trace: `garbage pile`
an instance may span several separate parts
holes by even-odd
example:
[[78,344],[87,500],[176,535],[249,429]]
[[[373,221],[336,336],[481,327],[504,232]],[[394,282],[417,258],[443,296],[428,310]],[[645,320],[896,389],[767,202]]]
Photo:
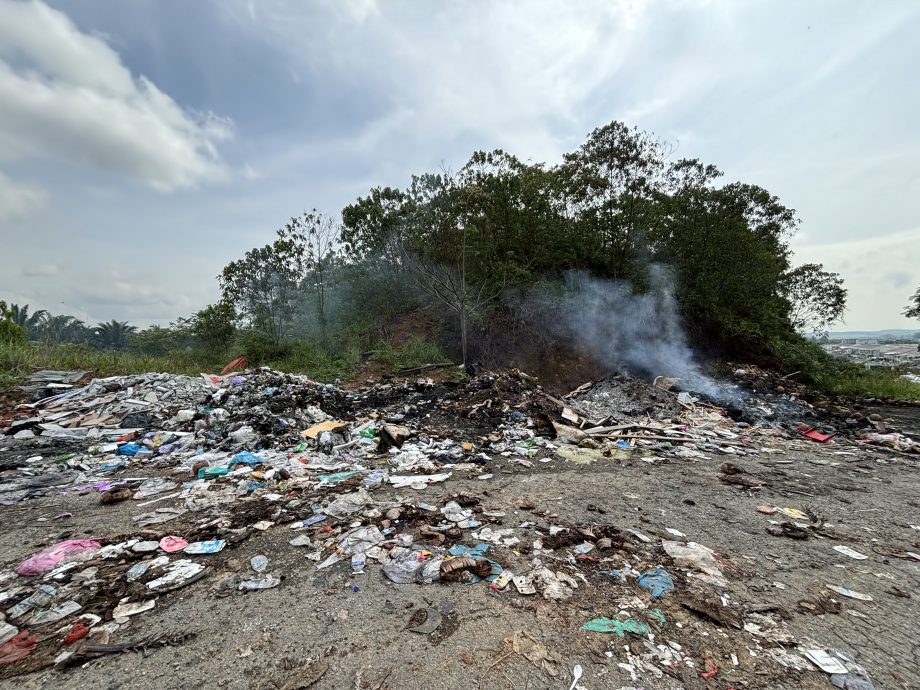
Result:
[[[435,383],[429,379],[380,384],[355,392],[265,368],[222,376],[191,377],[156,374],[99,379],[20,407],[0,443],[0,505],[17,509],[45,496],[91,496],[97,506],[132,505],[132,533],[63,539],[0,572],[0,678],[54,666],[62,668],[135,647],[116,640],[170,593],[206,578],[219,598],[281,587],[284,577],[268,557],[259,554],[235,571],[214,572],[212,558],[267,530],[284,530],[288,544],[314,572],[337,569],[355,578],[377,575],[401,586],[481,586],[502,596],[541,599],[553,605],[596,610],[597,616],[577,622],[577,630],[631,642],[620,646],[618,665],[635,681],[686,674],[708,680],[731,669],[757,674],[824,671],[838,687],[873,688],[866,671],[851,658],[789,632],[786,613],[767,606],[739,608],[733,589],[744,567],[670,526],[664,539],[606,522],[600,508],[591,522],[570,523],[526,500],[514,506],[518,519],[481,492],[444,489],[453,478],[476,482],[486,489],[494,479],[557,464],[582,465],[634,457],[649,465],[674,462],[718,462],[831,441],[780,424],[760,400],[760,422],[735,422],[723,408],[689,394],[623,378],[588,384],[559,399],[520,371],[486,373],[461,383]],[[778,536],[825,534],[823,525],[804,512],[781,513],[767,505],[762,512],[790,519],[774,525]],[[751,493],[769,481],[730,461],[722,464],[722,482]],[[442,613],[431,607],[412,630],[423,633],[436,629]],[[189,631],[179,630],[145,641],[146,647],[180,642]],[[864,442],[911,448],[904,439],[887,439],[876,433]],[[719,636],[700,635],[702,621],[719,626]],[[740,658],[734,650],[740,638],[749,653]],[[814,606],[833,606],[833,591]],[[858,597],[859,592],[837,591],[843,597]]]

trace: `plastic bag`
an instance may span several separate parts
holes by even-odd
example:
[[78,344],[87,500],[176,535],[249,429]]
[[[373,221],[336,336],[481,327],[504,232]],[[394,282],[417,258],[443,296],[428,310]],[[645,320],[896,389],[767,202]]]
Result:
[[22,562],[16,569],[17,574],[24,576],[32,576],[41,575],[65,563],[78,560],[84,560],[101,548],[100,542],[93,540],[66,540],[45,549]]

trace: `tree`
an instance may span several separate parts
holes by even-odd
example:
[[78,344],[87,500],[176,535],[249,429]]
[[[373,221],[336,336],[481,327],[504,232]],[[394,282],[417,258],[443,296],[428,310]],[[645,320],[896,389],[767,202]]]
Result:
[[909,318],[913,318],[920,319],[920,286],[910,299],[910,303],[905,308],[904,315]]
[[14,304],[10,304],[8,308],[9,318],[15,324],[25,329],[27,333],[30,337],[43,318],[49,313],[45,310],[38,310],[30,314],[28,304],[21,306]]
[[561,179],[567,212],[572,220],[574,233],[592,244],[589,268],[609,277],[632,280],[641,272],[640,265],[645,259],[645,230],[667,168],[665,163],[672,147],[650,135],[616,121],[592,131],[586,142],[575,152],[566,154],[557,172]]
[[132,351],[143,354],[161,356],[173,351],[191,349],[193,335],[186,319],[179,319],[165,328],[158,325],[153,325],[148,328],[132,333],[129,337],[129,346]]
[[304,273],[303,249],[294,239],[282,237],[279,231],[279,237],[271,244],[248,251],[243,259],[231,262],[223,270],[219,278],[224,301],[233,306],[237,313],[253,328],[270,339],[275,346],[281,342],[293,311],[293,302]]
[[422,290],[454,312],[459,319],[462,361],[465,366],[468,360],[468,334],[470,317],[487,304],[495,299],[504,287],[504,282],[497,279],[489,280],[482,270],[488,266],[487,262],[472,259],[480,252],[493,250],[486,241],[475,241],[481,238],[482,226],[463,204],[462,196],[464,191],[449,174],[415,178],[412,192],[416,199],[414,208],[409,220],[412,230],[403,240],[404,256],[418,285]]
[[222,353],[226,351],[236,330],[234,323],[237,317],[235,310],[232,304],[223,301],[207,306],[194,314],[191,319],[191,331],[196,338],[203,343],[208,350],[217,353]]
[[788,272],[781,288],[784,296],[789,300],[791,307],[789,318],[794,329],[801,333],[812,333],[818,337],[826,336],[832,324],[841,320],[846,307],[847,291],[843,286],[843,281],[838,274],[824,271],[822,264],[805,264]]
[[97,343],[101,348],[120,350],[125,348],[128,344],[129,340],[129,336],[137,330],[136,326],[129,325],[128,322],[121,322],[113,319],[109,322],[103,323],[99,323],[94,330]]
[[302,257],[304,274],[303,285],[307,292],[314,294],[316,319],[320,329],[321,340],[324,344],[327,339],[329,293],[334,286],[335,271],[339,258],[338,244],[341,236],[339,224],[333,219],[313,209],[310,213],[304,212],[301,216],[292,218],[278,233],[280,239],[292,243],[297,254]]
[[87,327],[84,322],[70,315],[53,315],[46,313],[37,329],[37,336],[48,344],[64,342],[79,343],[86,343],[93,339],[95,332]]
[[0,343],[10,345],[15,344],[19,345],[27,342],[27,335],[25,329],[12,321],[11,316],[11,311],[8,307],[5,301],[0,300]]

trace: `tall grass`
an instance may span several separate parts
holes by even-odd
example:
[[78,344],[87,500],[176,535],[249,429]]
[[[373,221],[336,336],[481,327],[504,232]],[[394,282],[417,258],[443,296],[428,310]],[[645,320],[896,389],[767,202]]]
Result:
[[[90,347],[66,344],[15,343],[0,341],[0,390],[9,390],[25,380],[35,371],[40,369],[87,370],[97,377],[142,373],[151,371],[190,375],[221,370],[231,357],[214,355],[202,350],[175,350],[162,355],[149,355],[120,351],[101,351]],[[333,353],[310,343],[296,343],[284,348],[277,357],[252,361],[252,365],[264,365],[284,371],[305,374],[317,380],[328,381],[352,376],[360,360],[360,349],[354,346]]]
[[843,360],[826,353],[818,344],[801,338],[773,341],[772,348],[778,362],[776,366],[786,372],[797,371],[802,373],[802,379],[815,388],[849,398],[883,398],[903,400],[920,400],[920,385],[910,383],[899,378],[899,372],[885,369],[867,369],[854,363]]
[[422,366],[426,364],[441,363],[449,361],[437,345],[418,337],[411,337],[403,345],[397,348],[393,346],[391,342],[384,340],[380,340],[375,344],[373,359],[378,362],[394,369]]
[[835,376],[826,381],[826,388],[833,392],[846,397],[869,397],[902,400],[920,400],[920,384],[915,384],[899,378],[899,373],[890,370],[874,369],[862,369],[855,367],[848,367],[843,369]]
[[32,372],[41,369],[86,370],[98,377],[156,371],[192,375],[221,368],[223,364],[200,351],[176,351],[157,356],[117,351],[103,351],[84,346],[68,344],[51,345],[36,343],[23,344],[0,342],[0,386],[9,387],[19,381],[27,379]]

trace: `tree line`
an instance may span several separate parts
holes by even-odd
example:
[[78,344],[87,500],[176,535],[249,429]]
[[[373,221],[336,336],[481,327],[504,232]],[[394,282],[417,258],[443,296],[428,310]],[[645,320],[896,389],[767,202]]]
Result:
[[721,170],[698,160],[674,158],[675,146],[616,121],[592,131],[584,144],[554,165],[526,162],[506,151],[476,152],[461,169],[414,175],[405,188],[375,187],[332,218],[313,211],[294,218],[277,232],[276,239],[228,265],[219,276],[226,313],[233,312],[233,322],[277,344],[308,322],[324,341],[342,314],[354,319],[362,309],[382,313],[428,300],[442,305],[454,319],[459,357],[468,359],[468,325],[504,308],[506,295],[519,295],[577,269],[625,285],[639,294],[651,289],[651,267],[667,265],[686,329],[695,343],[732,357],[764,353],[797,331],[820,334],[843,317],[847,294],[840,277],[817,264],[793,265],[789,241],[800,224],[795,212],[762,187],[744,182],[721,183]]
[[[221,300],[164,328],[137,329],[118,320],[91,327],[70,316],[35,312],[13,305],[6,319],[24,328],[33,340],[83,343],[105,348],[174,349],[198,347],[222,353],[231,349],[249,354],[282,350],[287,343],[308,340],[334,350],[346,339],[362,336],[392,316],[428,304],[441,306],[460,362],[477,356],[477,336],[492,324],[523,317],[512,307],[536,292],[544,298],[573,271],[583,272],[640,295],[659,288],[654,276],[668,275],[684,328],[695,346],[723,356],[749,360],[779,355],[801,341],[799,333],[820,336],[844,316],[847,292],[840,277],[817,264],[794,265],[789,242],[801,224],[795,212],[763,187],[744,181],[724,181],[722,172],[712,164],[676,156],[676,146],[616,121],[592,131],[583,144],[554,165],[530,162],[502,150],[476,152],[458,171],[444,169],[412,176],[404,188],[378,185],[333,216],[312,210],[289,219],[266,245],[254,247],[219,273]],[[920,288],[904,313],[920,319]]]

